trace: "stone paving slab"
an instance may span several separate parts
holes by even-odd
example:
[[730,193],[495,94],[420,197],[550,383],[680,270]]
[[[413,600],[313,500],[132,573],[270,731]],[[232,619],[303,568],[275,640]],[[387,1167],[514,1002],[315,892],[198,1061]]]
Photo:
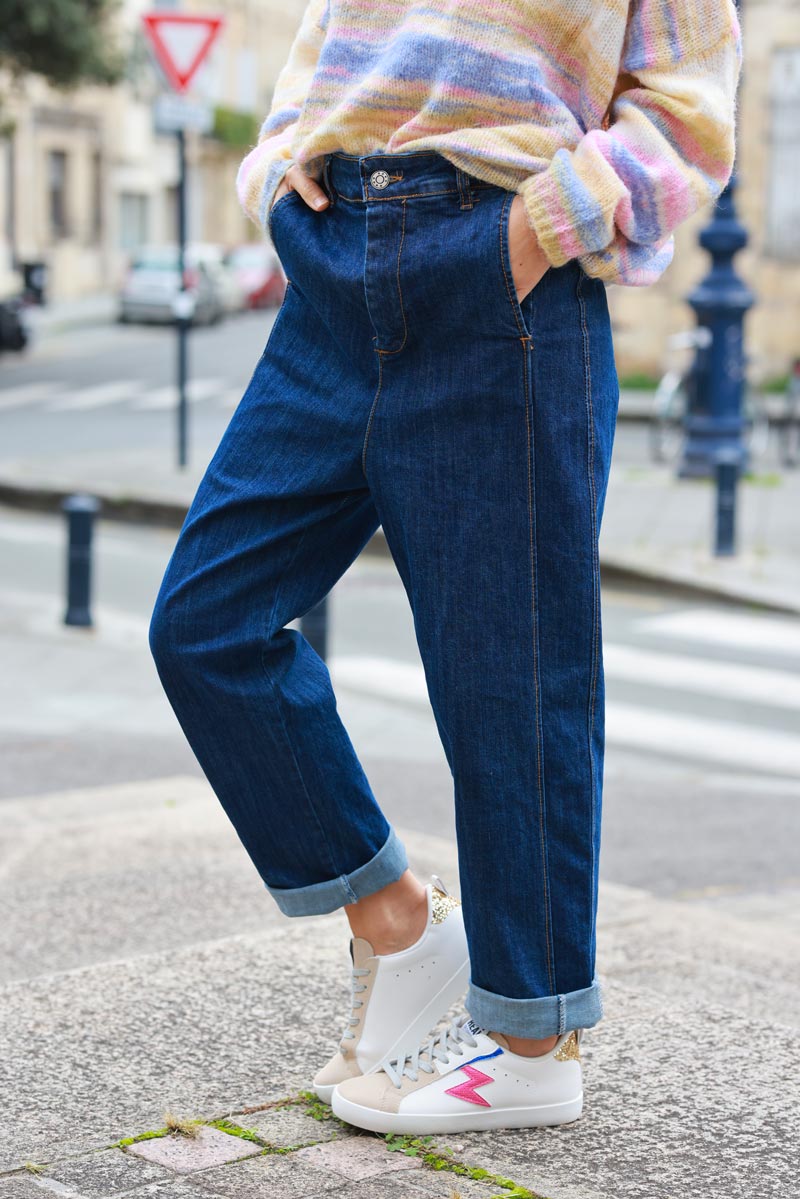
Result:
[[47,1192],[37,1183],[32,1175],[26,1173],[0,1179],[0,1199],[46,1199]]
[[[136,1199],[209,1199],[209,1190],[197,1184],[193,1176],[172,1177],[169,1181],[149,1185],[135,1192]],[[39,1195],[36,1199],[46,1199],[45,1195]]]
[[254,1133],[274,1148],[294,1148],[341,1138],[350,1134],[337,1122],[332,1120],[316,1119],[295,1107],[285,1107],[266,1112],[237,1116],[235,1122],[247,1130]]
[[263,1156],[229,1166],[221,1167],[194,1176],[197,1185],[207,1196],[209,1192],[232,1199],[302,1199],[307,1196],[341,1192],[343,1181],[341,1175],[320,1171],[308,1163],[296,1159],[296,1155]]
[[189,1173],[253,1156],[262,1152],[262,1147],[255,1143],[213,1128],[204,1127],[198,1129],[194,1136],[173,1135],[136,1142],[127,1148],[125,1156],[132,1155],[177,1173]]
[[336,1173],[349,1180],[358,1182],[399,1172],[422,1169],[420,1159],[395,1151],[390,1151],[382,1138],[355,1137],[342,1141],[333,1141],[299,1150],[295,1156],[317,1169]]
[[[800,1085],[797,927],[750,911],[746,920],[726,910],[656,899],[634,888],[601,887],[599,961],[605,988],[606,1020],[585,1038],[586,1110],[582,1122],[562,1129],[440,1138],[458,1157],[555,1199],[790,1199],[800,1192],[800,1171],[792,1150]],[[187,1118],[229,1115],[239,1126],[269,1129],[287,1141],[306,1130],[325,1143],[331,1128],[294,1109],[286,1126],[277,1111],[244,1111],[307,1088],[314,1071],[333,1049],[343,1026],[348,993],[346,938],[340,921],[324,916],[162,949],[158,925],[149,953],[16,981],[0,989],[0,1171],[18,1168],[26,1161],[46,1162],[53,1183],[92,1162],[101,1177],[104,1161],[120,1171],[155,1167],[119,1150],[74,1156],[162,1125],[167,1108]],[[362,1151],[363,1136],[338,1135],[306,1156],[278,1153],[159,1182],[144,1175],[123,1192],[101,1181],[91,1195],[152,1193],[163,1199],[200,1199],[209,1192],[244,1199],[311,1199],[337,1188],[337,1195],[445,1199],[462,1180],[440,1178],[381,1147]],[[454,847],[444,840],[400,831],[420,872],[436,870],[457,885]],[[164,802],[147,807],[148,784],[102,794],[121,829],[128,827],[127,808],[134,804],[156,840]],[[98,791],[64,797],[62,815],[77,828],[97,819]],[[2,1199],[43,1199],[42,1180],[23,1174],[0,1179]],[[204,807],[207,784],[195,779],[170,784],[176,804]],[[391,1161],[392,1172],[356,1181],[354,1164],[365,1151]],[[6,852],[13,854],[29,829],[22,806],[12,803]],[[59,816],[56,795],[30,814],[41,825]],[[312,1165],[337,1153],[340,1168]],[[68,907],[60,928],[66,938],[72,934]],[[70,856],[83,843],[64,838]],[[474,1195],[465,1178],[463,1199]]]
[[37,1178],[43,1185],[54,1183],[80,1194],[81,1199],[108,1199],[147,1184],[164,1180],[169,1177],[169,1172],[157,1164],[136,1158],[115,1148],[90,1153],[51,1164]]

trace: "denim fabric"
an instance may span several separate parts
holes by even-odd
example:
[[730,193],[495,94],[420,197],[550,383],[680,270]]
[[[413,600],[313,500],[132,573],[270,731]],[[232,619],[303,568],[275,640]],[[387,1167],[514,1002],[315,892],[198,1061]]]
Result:
[[434,153],[327,156],[324,179],[333,206],[317,214],[293,191],[271,208],[270,231],[291,283],[260,361],[197,491],[164,577],[151,624],[151,646],[164,688],[198,760],[271,894],[289,916],[325,912],[395,881],[407,866],[402,845],[377,804],[338,714],[327,668],[298,632],[284,627],[323,598],[381,524],[410,601],[430,699],[454,783],[462,900],[471,957],[468,1011],[483,1027],[539,1037],[598,1022],[602,1010],[594,966],[604,727],[598,540],[619,396],[605,284],[586,275],[576,259],[549,271],[520,303],[514,290],[507,240],[511,192],[474,180]]

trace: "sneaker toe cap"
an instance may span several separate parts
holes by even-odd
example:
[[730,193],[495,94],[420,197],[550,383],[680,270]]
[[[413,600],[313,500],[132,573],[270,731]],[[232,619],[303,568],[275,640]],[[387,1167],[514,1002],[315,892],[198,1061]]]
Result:
[[384,1071],[380,1071],[348,1079],[337,1086],[337,1093],[354,1104],[379,1111],[390,1112],[397,1112],[402,1098],[401,1090],[395,1087]]
[[313,1080],[315,1086],[334,1086],[349,1079],[356,1079],[361,1077],[361,1071],[355,1058],[345,1056],[339,1051],[317,1074]]

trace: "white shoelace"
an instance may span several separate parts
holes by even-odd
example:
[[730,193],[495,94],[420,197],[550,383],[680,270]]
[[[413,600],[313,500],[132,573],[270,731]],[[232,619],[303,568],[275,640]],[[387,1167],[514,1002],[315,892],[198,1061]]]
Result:
[[356,1038],[353,1029],[359,1024],[361,1014],[357,1014],[359,1009],[363,1007],[363,1000],[357,999],[356,995],[367,990],[366,984],[357,981],[361,978],[369,976],[371,970],[353,966],[351,970],[351,1014],[342,1037],[342,1041]]
[[454,1020],[446,1027],[432,1037],[427,1038],[422,1044],[409,1054],[382,1063],[382,1067],[397,1089],[401,1086],[404,1075],[417,1082],[419,1069],[430,1074],[434,1069],[434,1059],[448,1063],[451,1056],[464,1056],[464,1044],[472,1048],[477,1047],[478,1043],[468,1028],[469,1017],[462,1017],[461,1021]]

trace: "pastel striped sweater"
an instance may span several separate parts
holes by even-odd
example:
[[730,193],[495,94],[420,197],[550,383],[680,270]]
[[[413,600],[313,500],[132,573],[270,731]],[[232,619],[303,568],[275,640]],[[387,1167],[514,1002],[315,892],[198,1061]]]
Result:
[[738,79],[742,63],[742,36],[734,0],[311,0],[275,90],[257,145],[241,163],[236,183],[244,211],[263,228],[276,188],[292,161],[318,180],[324,154],[337,150],[359,155],[377,152],[435,150],[470,174],[523,194],[530,223],[550,264],[557,266],[577,257],[588,274],[609,282],[642,287],[655,281],[672,261],[676,226],[721,193],[733,170]]

